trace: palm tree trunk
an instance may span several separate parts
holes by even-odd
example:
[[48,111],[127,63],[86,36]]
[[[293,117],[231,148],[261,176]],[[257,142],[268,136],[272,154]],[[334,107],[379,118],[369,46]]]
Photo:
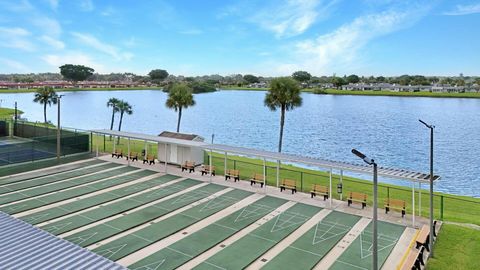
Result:
[[[124,112],[122,111],[121,111],[119,123],[118,131],[121,131],[121,129],[123,117]],[[117,144],[120,144],[120,137],[118,137]]]
[[178,120],[177,127],[177,133],[179,133],[180,124],[181,120],[182,112],[182,107],[180,107],[179,110]]
[[47,110],[47,103],[44,103],[44,122],[47,123],[46,108]]
[[279,139],[278,152],[280,153],[282,149],[283,133],[284,126],[285,114],[285,107],[283,104],[281,110],[280,128],[280,134]]

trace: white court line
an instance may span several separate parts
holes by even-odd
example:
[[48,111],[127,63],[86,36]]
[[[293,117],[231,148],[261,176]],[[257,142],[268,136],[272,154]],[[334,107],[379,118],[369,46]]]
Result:
[[359,266],[346,262],[340,260],[336,260],[336,262],[342,263],[356,268],[359,269],[365,270],[369,270],[370,269]]

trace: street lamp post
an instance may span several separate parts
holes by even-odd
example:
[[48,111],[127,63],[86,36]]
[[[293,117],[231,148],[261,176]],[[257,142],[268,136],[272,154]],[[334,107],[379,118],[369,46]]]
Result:
[[428,128],[430,129],[430,210],[430,231],[429,238],[430,252],[429,257],[433,257],[433,240],[434,235],[433,230],[435,229],[433,223],[433,218],[434,220],[433,213],[433,183],[434,179],[433,170],[433,144],[434,130],[435,126],[433,125],[429,125],[425,122],[419,119],[419,123],[420,122]]
[[60,122],[60,118],[61,98],[65,95],[58,95],[57,98],[57,110],[58,108],[57,115],[57,161],[61,160],[60,159],[61,151],[61,135]]
[[373,165],[373,224],[372,247],[372,270],[378,270],[378,251],[377,234],[378,236],[377,227],[378,215],[377,211],[378,206],[377,199],[377,191],[378,187],[377,182],[378,182],[377,175],[377,164],[374,160],[367,157],[367,156],[355,149],[352,149],[352,153],[363,160],[363,161],[369,165]]

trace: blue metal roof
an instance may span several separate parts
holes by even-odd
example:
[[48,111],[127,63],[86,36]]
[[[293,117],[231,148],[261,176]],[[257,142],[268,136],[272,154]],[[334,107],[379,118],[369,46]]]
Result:
[[92,252],[60,238],[0,211],[0,269],[27,269],[31,270],[40,269],[85,269],[126,270],[126,268]]

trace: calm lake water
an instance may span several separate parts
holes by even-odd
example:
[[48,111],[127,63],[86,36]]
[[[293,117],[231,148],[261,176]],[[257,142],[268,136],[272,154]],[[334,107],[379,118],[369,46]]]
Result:
[[[382,166],[410,169],[425,172],[429,171],[429,131],[418,122],[419,118],[436,125],[435,142],[435,172],[443,177],[435,186],[436,190],[458,194],[480,197],[480,99],[452,99],[400,97],[345,96],[319,95],[303,93],[303,106],[286,114],[283,152],[350,162],[360,162],[350,151],[354,147],[374,158]],[[279,112],[271,112],[263,105],[264,91],[220,91],[213,93],[194,95],[197,105],[184,111],[181,126],[181,132],[200,134],[210,142],[212,133],[215,133],[215,142],[275,151],[277,147],[279,124]],[[62,100],[62,125],[84,129],[109,128],[111,111],[105,104],[110,97],[122,98],[133,105],[134,114],[125,116],[122,130],[152,134],[157,134],[164,130],[176,130],[177,113],[165,107],[166,94],[160,91],[139,91],[77,92],[66,92]],[[43,121],[42,105],[32,103],[33,93],[21,94],[0,94],[3,107],[13,107],[14,100],[25,113],[23,117],[31,121]],[[48,108],[48,119],[56,120],[56,107]]]

